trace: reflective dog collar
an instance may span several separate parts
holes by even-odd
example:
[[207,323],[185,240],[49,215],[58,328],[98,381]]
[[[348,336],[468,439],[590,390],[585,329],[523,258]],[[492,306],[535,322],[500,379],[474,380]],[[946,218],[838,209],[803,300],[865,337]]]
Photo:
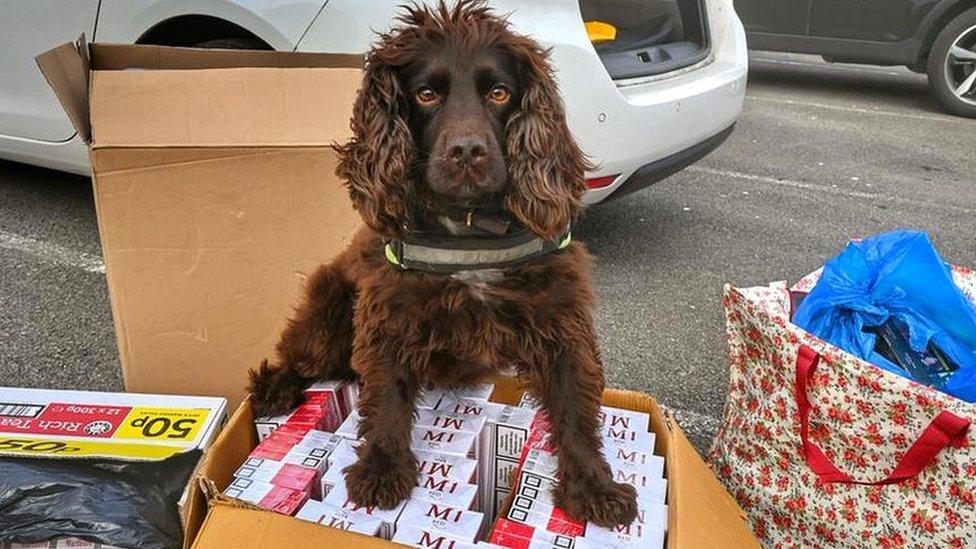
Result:
[[409,233],[405,239],[389,241],[385,246],[385,257],[392,264],[402,269],[419,270],[440,273],[453,273],[470,270],[509,268],[532,259],[568,247],[571,242],[571,233],[568,228],[561,236],[551,240],[545,240],[524,229],[511,235],[496,237],[463,237],[436,235],[416,232]]

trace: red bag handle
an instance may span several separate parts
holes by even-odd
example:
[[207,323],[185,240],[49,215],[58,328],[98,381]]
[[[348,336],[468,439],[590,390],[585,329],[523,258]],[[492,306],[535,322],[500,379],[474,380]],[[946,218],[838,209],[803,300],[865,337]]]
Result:
[[804,454],[807,464],[822,481],[830,483],[835,482],[868,485],[885,485],[898,483],[916,476],[931,463],[946,446],[961,447],[964,443],[971,421],[946,411],[941,411],[923,431],[919,437],[906,452],[888,477],[877,481],[863,481],[853,480],[849,475],[837,468],[834,464],[808,436],[810,405],[807,393],[808,384],[820,362],[820,354],[808,346],[804,345],[799,348],[796,369],[795,393],[800,423],[800,431]]

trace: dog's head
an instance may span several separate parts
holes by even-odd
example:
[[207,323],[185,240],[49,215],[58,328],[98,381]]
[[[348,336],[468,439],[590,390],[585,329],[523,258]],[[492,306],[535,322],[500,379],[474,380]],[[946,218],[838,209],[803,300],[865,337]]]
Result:
[[510,31],[506,22],[492,14],[482,0],[462,0],[451,9],[442,2],[437,8],[410,6],[399,19],[401,25],[381,37],[368,56],[363,85],[356,100],[352,122],[353,138],[337,149],[341,159],[336,173],[348,182],[353,202],[369,226],[386,237],[399,237],[414,221],[413,203],[421,202],[466,207],[499,206],[540,237],[551,238],[560,234],[579,213],[585,187],[584,174],[589,165],[570,133],[546,53],[535,41]]

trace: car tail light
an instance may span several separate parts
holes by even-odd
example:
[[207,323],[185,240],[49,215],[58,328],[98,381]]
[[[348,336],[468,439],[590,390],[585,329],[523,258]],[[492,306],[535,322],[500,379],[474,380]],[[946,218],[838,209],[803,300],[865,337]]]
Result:
[[586,185],[588,189],[598,189],[606,187],[610,185],[615,181],[619,174],[614,175],[597,177],[586,180]]

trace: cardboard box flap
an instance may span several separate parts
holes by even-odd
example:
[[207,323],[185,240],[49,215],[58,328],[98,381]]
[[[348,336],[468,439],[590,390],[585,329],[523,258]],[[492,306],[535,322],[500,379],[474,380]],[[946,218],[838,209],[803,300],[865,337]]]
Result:
[[91,127],[89,105],[89,61],[84,33],[76,41],[63,44],[39,55],[35,59],[36,63],[61,104],[74,128],[85,143],[91,143]]
[[199,70],[96,70],[91,73],[91,108],[93,148],[222,147],[326,146],[346,140],[350,135],[349,114],[362,78],[362,70],[357,68],[325,68],[321,67],[288,69],[264,67],[241,67]]
[[274,513],[263,511],[256,511],[223,504],[218,504],[213,507],[207,517],[203,528],[193,544],[193,548],[252,548],[279,549],[285,547],[301,548],[306,547],[354,547],[358,549],[391,549],[391,543],[380,539],[332,528],[327,528],[317,524]]
[[106,44],[96,43],[90,45],[91,68],[95,70],[122,70],[126,69],[173,70],[261,67],[298,68],[363,68],[364,56],[360,54],[317,53],[307,52],[283,52],[267,50],[239,50],[120,44]]

